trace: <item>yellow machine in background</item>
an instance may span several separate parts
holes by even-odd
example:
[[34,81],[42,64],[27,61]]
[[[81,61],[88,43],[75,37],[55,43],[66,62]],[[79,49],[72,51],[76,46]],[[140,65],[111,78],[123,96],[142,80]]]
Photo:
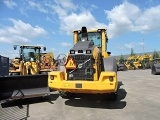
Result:
[[138,60],[136,55],[132,56],[129,56],[126,62],[125,61],[125,65],[126,65],[128,70],[133,70],[138,69],[139,63],[137,62]]
[[129,70],[142,69],[149,69],[151,67],[152,55],[144,54],[142,55],[136,56],[136,55],[128,57],[127,61],[125,63],[127,67]]
[[50,53],[40,53],[41,64],[40,68],[40,72],[44,72],[43,73],[55,70],[57,70],[57,66],[56,68],[57,64],[56,66],[56,60],[55,62],[54,56],[52,52],[48,52]]
[[[15,58],[12,62],[11,64],[12,70],[11,68],[9,72],[10,74],[11,75],[29,75],[29,74],[33,75],[37,74],[41,74],[40,67],[40,52],[42,47],[41,46],[37,46],[23,45],[18,46],[20,47],[20,54],[19,52],[20,57],[19,58]],[[17,45],[15,45],[14,48],[15,51],[17,49]],[[46,49],[46,47],[44,47],[44,52]]]
[[127,71],[128,70],[127,66],[125,62],[125,60],[117,60],[117,71]]
[[[10,68],[10,76],[6,77],[3,77],[4,80],[1,81],[1,88],[3,95],[3,99],[21,99],[37,97],[48,97],[50,94],[50,90],[48,86],[48,71],[45,70],[41,71],[41,64],[42,66],[41,59],[41,54],[40,56],[42,49],[41,51],[42,47],[45,52],[46,48],[46,47],[37,46],[25,45],[18,45],[20,49],[19,50],[19,58],[15,58],[11,63]],[[15,51],[17,49],[17,45],[15,45],[14,48]]]
[[20,63],[20,58],[17,57],[13,59],[10,64],[9,69],[9,74],[13,74],[14,71],[18,71],[17,72],[19,71]]
[[147,69],[151,68],[152,55],[150,54],[151,55],[145,54],[142,55],[137,57],[139,63],[140,63],[138,67],[140,69]]
[[59,91],[60,96],[63,98],[70,98],[73,94],[77,93],[102,94],[108,94],[109,96],[112,100],[116,100],[117,96],[117,89],[118,85],[117,76],[117,68],[116,59],[110,56],[111,52],[106,52],[107,48],[107,44],[108,40],[107,36],[106,29],[99,29],[87,31],[87,27],[82,27],[82,29],[80,30],[74,31],[74,47],[70,49],[66,59],[67,60],[64,65],[65,69],[63,71],[61,68],[57,71],[53,71],[49,73],[48,80],[48,84],[51,89],[55,89]]

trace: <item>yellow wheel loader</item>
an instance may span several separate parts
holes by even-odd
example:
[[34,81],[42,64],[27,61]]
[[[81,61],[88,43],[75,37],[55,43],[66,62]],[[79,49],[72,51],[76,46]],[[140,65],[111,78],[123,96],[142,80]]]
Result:
[[127,59],[126,63],[125,61],[125,65],[126,65],[128,70],[134,70],[138,69],[138,67],[140,63],[138,62],[136,61],[138,61],[137,56],[129,56]]
[[[32,97],[47,96],[50,94],[50,90],[48,86],[48,74],[41,74],[40,65],[41,64],[40,57],[40,52],[42,47],[38,46],[22,45],[21,44],[19,52],[20,56],[19,58],[15,58],[12,63],[13,63],[13,69],[8,72],[10,72],[10,76],[1,78],[0,83],[0,95],[3,97],[1,98],[10,99],[18,99]],[[14,47],[15,51],[17,47],[17,45],[16,44]],[[44,46],[44,50],[46,49]]]
[[[19,52],[20,57],[19,58],[15,58],[12,63],[14,69],[10,70],[10,75],[30,75],[28,74],[32,75],[39,74],[41,73],[40,68],[40,62],[41,64],[40,56],[41,46],[37,46],[25,45],[21,45],[19,46],[20,48],[20,54]],[[14,45],[14,50],[16,50],[18,45]],[[44,46],[44,50],[46,49]]]
[[107,94],[112,100],[116,100],[117,98],[117,89],[118,85],[117,76],[117,68],[116,59],[110,56],[111,52],[107,52],[107,44],[108,40],[107,36],[106,29],[101,29],[89,30],[88,31],[86,27],[82,27],[82,29],[73,32],[74,40],[74,46],[70,50],[66,57],[67,58],[62,59],[61,63],[65,63],[64,66],[60,66],[60,67],[57,71],[53,71],[49,73],[48,80],[48,84],[51,89],[53,89],[58,90],[61,97],[64,98],[69,98],[74,94],[78,93],[99,94]]
[[[17,57],[13,59],[10,65],[10,72],[9,70],[10,75],[22,75],[33,74],[31,75],[38,74],[46,74],[51,71],[56,70],[56,67],[54,61],[54,57],[52,52],[46,53],[40,53],[42,47],[38,46],[31,46],[27,45],[23,45],[19,47],[21,48],[20,49],[21,53],[20,52],[20,56],[18,59]],[[46,49],[45,47],[44,50]],[[15,48],[16,50],[16,47]]]
[[9,65],[9,75],[12,75],[17,73],[18,75],[20,64],[20,58],[16,57],[11,61],[11,63]]
[[147,69],[151,68],[152,55],[144,54],[138,57],[138,62],[140,63],[138,67],[140,69]]
[[57,70],[57,66],[56,68],[57,64],[54,58],[54,56],[52,52],[48,52],[50,53],[41,53],[40,56],[41,61],[40,70],[41,73],[44,73],[52,71]]

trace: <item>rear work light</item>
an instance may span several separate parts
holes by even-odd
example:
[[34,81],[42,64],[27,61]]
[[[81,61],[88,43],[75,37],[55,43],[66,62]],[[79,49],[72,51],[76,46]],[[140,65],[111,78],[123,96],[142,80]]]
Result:
[[50,75],[50,79],[53,80],[54,80],[54,75]]
[[86,50],[86,54],[91,54],[91,50]]
[[70,54],[75,54],[75,50],[70,50]]
[[109,76],[109,81],[112,82],[113,82],[114,79],[113,76]]

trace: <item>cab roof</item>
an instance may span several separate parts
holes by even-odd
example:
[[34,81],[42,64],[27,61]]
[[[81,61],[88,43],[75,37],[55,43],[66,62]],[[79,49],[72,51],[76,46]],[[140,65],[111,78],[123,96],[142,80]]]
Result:
[[[87,28],[87,32],[97,32],[97,30],[105,30],[106,31],[108,29],[104,28],[99,28],[97,29],[90,29],[88,30]],[[75,30],[72,32],[78,31],[82,31],[80,30]]]
[[39,47],[40,48],[44,46],[31,45],[19,45],[20,47],[24,46],[29,47]]

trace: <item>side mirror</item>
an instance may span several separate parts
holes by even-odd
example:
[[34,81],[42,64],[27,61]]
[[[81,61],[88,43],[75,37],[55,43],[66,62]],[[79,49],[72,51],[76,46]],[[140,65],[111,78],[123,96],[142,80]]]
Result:
[[112,54],[110,53],[112,52],[107,52],[108,55]]
[[43,50],[46,51],[46,47],[43,47]]
[[106,38],[106,43],[108,43],[108,38]]
[[15,51],[17,49],[17,45],[15,45],[13,47]]

